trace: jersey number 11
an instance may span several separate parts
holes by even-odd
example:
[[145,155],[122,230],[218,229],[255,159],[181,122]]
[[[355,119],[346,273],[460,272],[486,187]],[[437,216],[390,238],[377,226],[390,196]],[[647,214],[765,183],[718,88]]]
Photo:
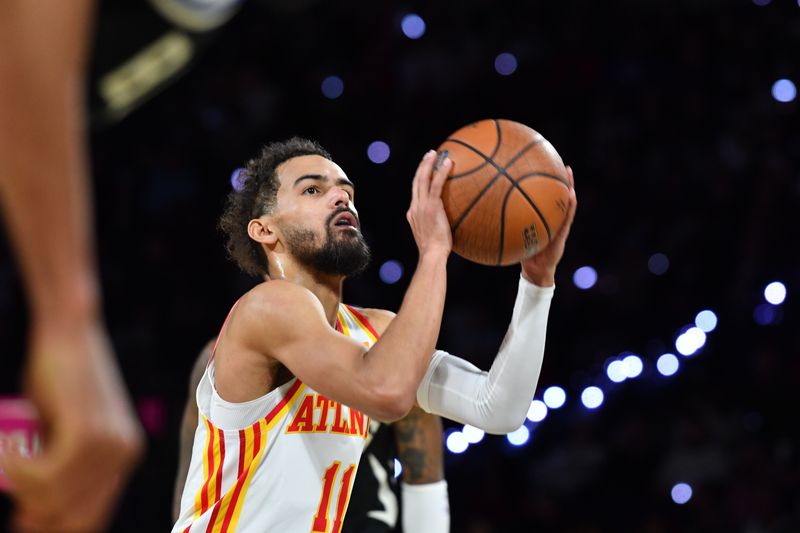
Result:
[[351,464],[343,473],[340,484],[336,507],[336,515],[331,529],[328,528],[328,514],[335,481],[338,472],[341,466],[341,462],[336,461],[327,468],[323,477],[323,488],[319,506],[312,525],[312,533],[340,533],[345,512],[349,499],[352,481],[356,466],[355,464]]

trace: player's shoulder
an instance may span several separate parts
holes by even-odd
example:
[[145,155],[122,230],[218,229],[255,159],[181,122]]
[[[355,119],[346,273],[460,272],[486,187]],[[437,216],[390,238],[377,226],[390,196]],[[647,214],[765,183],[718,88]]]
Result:
[[298,284],[283,280],[270,280],[257,285],[242,296],[237,307],[244,310],[261,314],[285,314],[297,309],[302,309],[309,305],[315,307],[321,305],[312,292]]
[[380,334],[382,334],[397,314],[389,310],[374,308],[356,308],[370,323],[375,330]]

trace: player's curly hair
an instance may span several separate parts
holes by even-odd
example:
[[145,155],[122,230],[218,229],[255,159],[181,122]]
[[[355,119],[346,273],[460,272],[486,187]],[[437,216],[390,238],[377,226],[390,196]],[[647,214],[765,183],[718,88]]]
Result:
[[268,272],[268,263],[267,258],[260,244],[249,237],[247,227],[250,220],[271,212],[275,208],[277,194],[280,184],[276,171],[280,164],[292,158],[305,155],[318,155],[330,160],[330,154],[315,141],[297,137],[293,137],[285,141],[271,143],[263,147],[258,157],[249,160],[239,174],[240,189],[229,192],[224,211],[219,220],[219,227],[226,236],[226,248],[230,257],[246,273],[256,276],[265,276]]

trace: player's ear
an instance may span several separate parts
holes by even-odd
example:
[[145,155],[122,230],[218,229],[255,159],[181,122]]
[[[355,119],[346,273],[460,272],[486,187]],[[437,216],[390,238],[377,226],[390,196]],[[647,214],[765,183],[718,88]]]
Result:
[[273,247],[278,241],[278,236],[275,230],[275,226],[270,217],[264,216],[256,219],[252,219],[248,224],[247,229],[249,237],[257,242],[267,245],[269,247]]

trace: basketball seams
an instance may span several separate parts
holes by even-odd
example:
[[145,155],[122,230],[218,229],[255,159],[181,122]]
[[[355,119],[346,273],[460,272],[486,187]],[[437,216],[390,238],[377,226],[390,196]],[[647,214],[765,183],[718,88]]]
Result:
[[499,121],[496,119],[492,119],[495,125],[497,133],[497,141],[492,153],[488,158],[478,150],[458,139],[452,138],[445,139],[445,143],[452,142],[462,145],[472,150],[485,160],[477,167],[461,174],[456,174],[447,178],[449,180],[466,177],[484,168],[496,156],[502,145],[502,130]]
[[452,231],[454,235],[457,228],[469,214],[481,198],[497,180],[500,176],[504,176],[512,183],[512,190],[515,189],[519,190],[523,196],[541,219],[549,240],[551,240],[551,230],[542,212],[524,190],[519,187],[515,179],[508,174],[506,168],[511,166],[528,151],[533,147],[542,143],[545,139],[540,136],[540,138],[529,143],[518,151],[509,161],[505,166],[501,166],[478,149],[464,142],[457,139],[452,139],[452,141],[462,145],[485,159],[487,163],[494,167],[497,171],[496,175],[483,189],[468,207],[464,211],[458,220]]
[[554,180],[559,182],[566,186],[568,189],[570,188],[569,183],[565,180],[556,175],[548,173],[542,172],[536,172],[527,173],[515,179],[517,183],[518,183],[524,180],[532,178],[542,178]]
[[498,173],[490,180],[476,196],[459,217],[455,224],[452,227],[452,234],[454,235],[458,228],[471,211],[480,200],[487,191],[493,186],[496,181],[500,178],[501,174]]
[[505,249],[505,228],[506,208],[511,194],[515,189],[514,187],[510,187],[506,193],[502,205],[500,223],[500,234],[498,256],[497,264],[498,266],[502,265],[502,261]]

